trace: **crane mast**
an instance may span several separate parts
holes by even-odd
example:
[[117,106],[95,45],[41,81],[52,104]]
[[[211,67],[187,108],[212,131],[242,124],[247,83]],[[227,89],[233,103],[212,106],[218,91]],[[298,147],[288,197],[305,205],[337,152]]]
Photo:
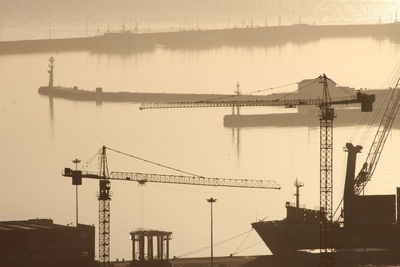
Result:
[[99,177],[99,191],[97,195],[98,200],[99,204],[99,261],[104,264],[109,263],[110,259],[110,217],[111,185],[109,179],[108,165],[107,163],[106,148],[104,145],[101,150],[101,154],[99,156],[99,163],[100,169],[98,177]]
[[366,185],[371,178],[374,172],[386,141],[393,124],[395,118],[398,112],[400,105],[400,89],[398,88],[400,80],[400,77],[399,77],[394,88],[391,88],[390,91],[383,116],[373,141],[366,159],[363,165],[361,170],[355,179],[354,186],[354,193],[359,196],[363,191]]
[[332,231],[333,189],[333,121],[335,117],[334,109],[331,105],[331,99],[327,82],[327,77],[324,73],[320,78],[323,85],[323,95],[322,102],[320,106],[320,208],[321,212],[320,227],[320,247],[321,257],[320,266],[332,266],[332,249],[333,245],[332,243],[333,235]]

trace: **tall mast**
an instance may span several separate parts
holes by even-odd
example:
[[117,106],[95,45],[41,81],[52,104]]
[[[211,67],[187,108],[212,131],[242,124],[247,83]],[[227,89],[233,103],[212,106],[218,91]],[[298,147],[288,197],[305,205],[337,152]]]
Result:
[[333,234],[332,223],[333,185],[333,121],[335,117],[334,109],[331,105],[331,99],[327,82],[328,80],[327,76],[324,74],[320,77],[320,81],[323,85],[323,96],[322,103],[320,106],[320,208],[321,212],[320,225],[320,266],[325,267],[332,266],[332,244]]
[[53,88],[54,74],[54,58],[52,57],[50,57],[49,62],[50,62],[49,67],[50,68],[48,72],[49,74],[49,87],[52,88]]
[[294,183],[295,188],[296,186],[296,194],[295,192],[296,199],[296,208],[299,208],[300,206],[300,188],[304,186],[304,183],[299,181],[298,181],[297,177]]
[[101,154],[99,156],[99,163],[100,167],[99,174],[100,179],[99,182],[99,191],[98,195],[99,207],[99,260],[102,266],[108,266],[110,259],[110,217],[111,185],[109,179],[108,165],[107,163],[106,148],[104,145],[101,150]]

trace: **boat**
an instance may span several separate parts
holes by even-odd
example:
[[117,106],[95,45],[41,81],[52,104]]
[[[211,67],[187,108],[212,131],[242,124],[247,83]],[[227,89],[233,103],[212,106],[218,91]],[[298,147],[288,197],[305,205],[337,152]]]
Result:
[[[396,194],[388,195],[358,195],[354,192],[356,159],[357,153],[361,152],[362,147],[347,143],[346,148],[348,153],[344,197],[344,207],[342,216],[343,220],[332,222],[333,238],[332,240],[333,248],[338,251],[343,250],[360,250],[375,249],[398,252],[400,249],[400,223],[400,209],[395,207],[400,207],[400,191],[398,187]],[[286,201],[286,217],[282,220],[260,221],[252,223],[252,226],[273,254],[280,257],[286,257],[300,251],[307,251],[320,250],[320,218],[327,219],[319,210],[306,208],[300,205],[298,197],[295,204]],[[299,192],[297,187],[297,197]]]

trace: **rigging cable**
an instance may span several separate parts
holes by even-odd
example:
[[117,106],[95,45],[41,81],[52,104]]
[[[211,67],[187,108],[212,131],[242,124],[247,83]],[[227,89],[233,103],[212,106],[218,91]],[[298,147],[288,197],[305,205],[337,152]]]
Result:
[[101,149],[93,155],[89,160],[82,165],[81,170],[83,170],[89,166],[96,157],[99,157],[97,156],[101,153]]
[[285,87],[296,84],[297,83],[288,83],[290,84],[286,84],[278,86],[268,88],[264,89],[256,90],[244,93],[242,93],[239,95],[231,95],[214,98],[205,100],[196,101],[193,103],[200,103],[214,101],[223,99],[236,97],[246,95],[250,95],[256,93],[273,90],[279,88]]
[[[390,87],[389,87],[388,92],[385,94],[384,99],[381,103],[379,107],[377,112],[375,112],[374,116],[370,116],[370,119],[368,123],[367,128],[368,136],[372,126],[378,117],[378,116],[381,118],[386,106],[390,99],[393,94],[394,88]],[[400,61],[398,61],[395,67],[389,76],[383,87],[384,88],[389,86],[395,84],[396,87],[396,83],[400,74]],[[344,198],[343,200],[343,196],[333,215],[334,216],[335,216],[337,212],[342,205]],[[353,139],[358,132],[360,128],[359,124],[356,129],[351,138],[351,140]],[[364,134],[362,139],[365,139],[367,134]],[[340,218],[340,215],[338,219],[337,222]],[[361,119],[363,120],[365,116]]]
[[313,81],[308,84],[305,85],[292,92],[290,92],[282,96],[275,99],[274,100],[274,101],[281,100],[281,99],[286,97],[290,95],[300,91],[305,88],[312,85],[313,84],[319,81],[319,77],[318,77],[314,79],[313,80]]
[[261,241],[259,241],[241,250],[236,252],[233,254],[232,255],[240,253],[257,245],[261,243],[262,241],[263,243],[262,239]]
[[361,128],[365,127],[366,129],[361,137],[359,142],[360,144],[364,143],[368,136],[370,136],[370,132],[372,128],[372,126],[378,122],[379,118],[381,118],[385,107],[390,99],[391,94],[392,90],[391,91],[390,85],[394,84],[396,79],[399,75],[400,65],[400,60],[393,69],[386,81],[382,87],[385,88],[389,87],[389,89],[383,89],[387,90],[386,95],[382,95],[383,101],[380,101],[379,106],[373,109],[378,110],[372,114],[366,113],[363,117],[350,138],[350,142],[352,142],[358,134],[360,132]]
[[237,254],[239,250],[243,245],[250,235],[252,231],[249,231],[248,233],[239,245],[235,251],[236,252],[230,253],[233,255]]
[[199,175],[179,169],[162,164],[158,163],[130,154],[124,152],[108,147],[106,147],[107,149],[120,154],[139,160],[158,166],[162,167],[179,172],[193,176],[204,178],[204,176]]
[[394,69],[387,80],[383,88],[388,87],[390,87],[389,88],[385,96],[384,97],[384,101],[382,101],[377,111],[371,118],[367,126],[367,130],[364,133],[361,138],[361,142],[364,143],[367,138],[371,135],[371,131],[373,127],[373,125],[378,123],[382,117],[387,105],[392,97],[394,92],[394,88],[391,88],[390,86],[396,83],[396,79],[400,74],[400,60],[396,65]]
[[349,88],[345,87],[335,87],[341,89],[343,92],[349,96],[354,96],[354,92],[352,92]]
[[[213,246],[215,247],[223,244],[233,240],[239,237],[249,233],[249,232],[253,231],[253,228],[251,228],[251,229],[247,231],[234,236],[230,238],[226,239],[214,244]],[[212,246],[207,246],[200,248],[181,255],[179,256],[176,257],[179,258],[180,258],[193,254],[209,249]]]

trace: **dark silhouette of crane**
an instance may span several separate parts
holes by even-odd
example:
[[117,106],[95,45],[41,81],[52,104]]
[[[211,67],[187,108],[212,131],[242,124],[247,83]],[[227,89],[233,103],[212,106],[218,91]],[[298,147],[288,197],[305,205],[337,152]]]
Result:
[[355,216],[353,211],[355,207],[350,203],[353,203],[352,199],[362,194],[365,187],[372,178],[387,139],[397,114],[400,107],[400,90],[399,86],[400,82],[400,78],[395,76],[391,79],[397,78],[396,84],[393,88],[389,88],[387,95],[382,103],[384,108],[382,117],[367,156],[357,176],[355,176],[355,163],[357,154],[361,152],[363,146],[355,146],[350,143],[346,144],[347,150],[351,159],[350,169],[346,175],[350,177],[345,179],[351,181],[345,187],[344,197],[337,207],[336,211],[342,208],[342,212],[339,219],[344,219],[345,226],[351,226],[357,218],[353,217]]
[[321,218],[326,217],[327,220],[320,220],[320,258],[321,256],[320,265],[323,266],[332,266],[333,234],[333,226],[332,222],[333,212],[333,121],[336,116],[334,109],[331,105],[331,97],[328,88],[327,80],[328,80],[327,76],[324,74],[319,77],[323,86],[322,102],[320,106],[320,187],[320,202]]
[[[99,191],[97,195],[99,203],[99,261],[103,264],[107,265],[110,260],[110,203],[112,194],[111,189],[111,181],[135,181],[142,185],[146,183],[164,183],[188,185],[228,187],[245,188],[272,189],[279,190],[280,186],[276,181],[270,180],[237,179],[219,178],[210,178],[197,175],[147,160],[104,146],[99,151],[98,157],[100,165],[99,172],[84,172],[81,170],[74,170],[70,168],[65,168],[62,173],[63,176],[72,178],[72,184],[77,186],[82,184],[82,178],[94,179],[99,180]],[[151,163],[177,171],[185,173],[190,175],[177,175],[155,174],[128,172],[109,172],[106,151],[108,149],[115,152]]]
[[343,97],[332,98],[329,91],[328,84],[329,78],[324,74],[317,78],[308,85],[318,82],[323,85],[322,98],[314,99],[284,99],[280,98],[273,100],[249,100],[239,99],[229,100],[220,98],[202,101],[192,102],[178,102],[156,103],[142,103],[139,109],[168,108],[186,108],[209,107],[234,107],[259,106],[282,106],[291,107],[299,105],[314,105],[319,106],[320,110],[319,114],[320,124],[320,208],[321,212],[320,225],[320,266],[333,266],[333,260],[332,256],[333,248],[333,153],[333,121],[336,116],[335,111],[332,105],[343,104],[361,103],[361,112],[368,112],[372,111],[372,106],[376,96],[367,94],[359,91],[354,95]]
[[386,106],[383,116],[380,122],[379,126],[375,135],[366,159],[360,171],[355,179],[354,191],[356,195],[360,195],[363,191],[366,185],[371,179],[375,170],[383,149],[388,136],[399,109],[400,105],[400,91],[399,87],[400,79],[399,77],[394,88],[390,88],[385,106]]

